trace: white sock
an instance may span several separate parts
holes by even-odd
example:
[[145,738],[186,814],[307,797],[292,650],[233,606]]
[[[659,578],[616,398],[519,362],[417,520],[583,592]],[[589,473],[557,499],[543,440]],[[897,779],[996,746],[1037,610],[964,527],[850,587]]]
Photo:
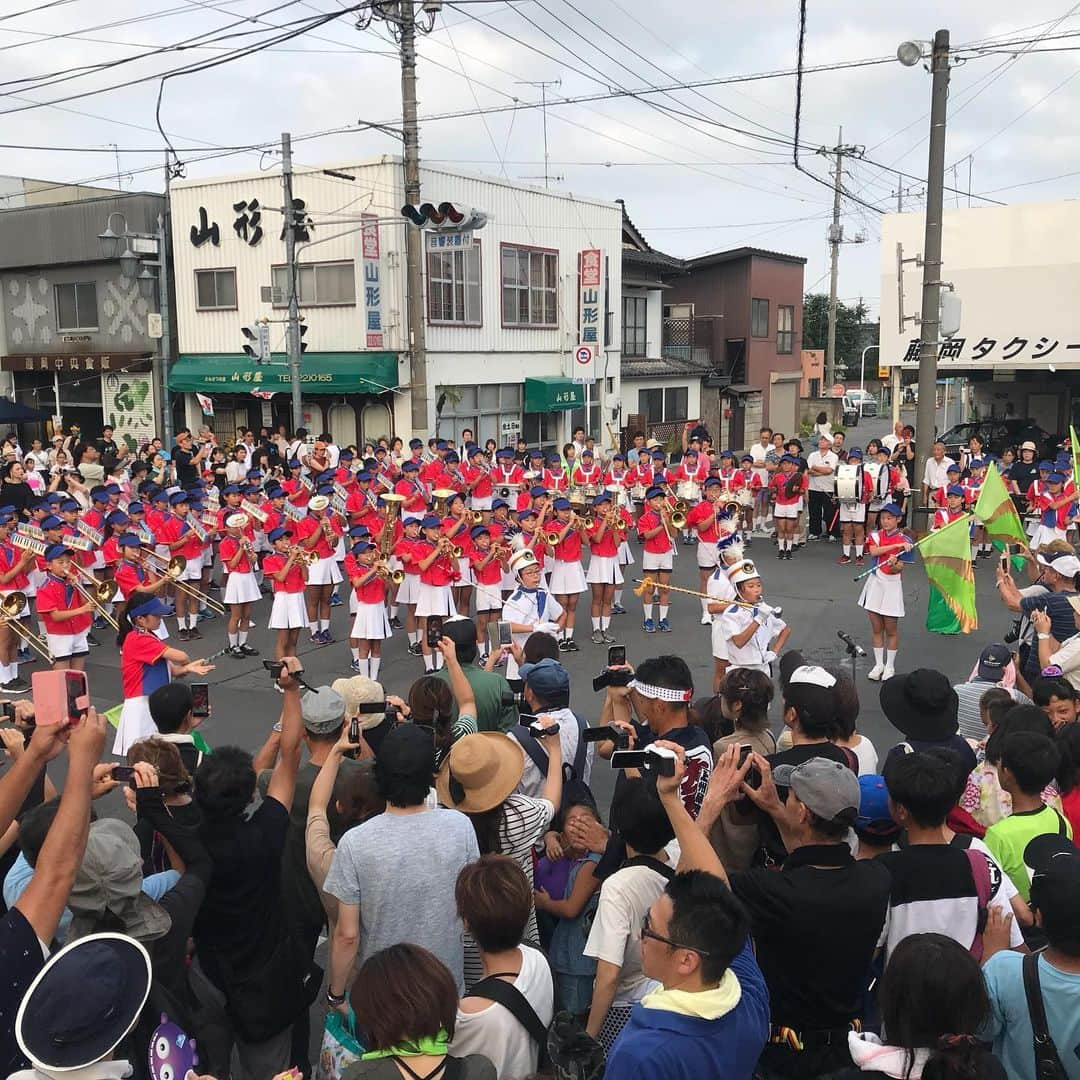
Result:
[[319,620],[320,631],[326,631],[330,629],[330,619]]
[[876,663],[876,666],[884,666],[885,660],[885,652],[884,648],[877,647],[873,647],[873,651]]
[[895,668],[895,661],[898,650],[887,650],[885,654],[886,659],[885,662],[887,668]]
[[432,672],[435,670],[434,663],[434,657],[428,653],[424,658],[425,672]]
[[228,638],[229,646],[233,648],[237,647],[239,640],[239,634],[229,632],[227,636]]
[[564,640],[572,640],[574,636],[574,626],[569,626],[565,628],[563,635]]
[[701,601],[701,608],[703,616],[708,614],[708,605],[709,601],[703,598]]
[[843,544],[843,555],[846,557],[850,557],[851,553],[851,544]]
[[602,621],[600,617],[592,617],[592,628],[594,632],[601,629],[601,623]]
[[378,678],[381,659],[382,658],[373,656],[368,659],[369,672],[368,670],[369,677],[373,680],[377,680]]
[[238,644],[242,646],[247,643],[248,634],[246,630],[238,632]]
[[390,615],[391,619],[398,617],[398,606],[395,604],[391,604],[389,607]]
[[659,604],[659,616],[661,620],[666,620],[668,616],[669,609],[669,605],[663,604]]
[[855,544],[855,553],[858,558],[862,558],[864,554],[864,544]]
[[603,631],[608,629],[610,625],[610,617],[601,617],[599,621],[600,623],[600,629]]
[[366,658],[358,658],[357,662],[358,668],[358,673],[362,675],[368,675],[369,667],[369,659],[365,657]]
[[643,604],[644,618],[648,620],[652,619],[654,615],[654,605],[650,602]]
[[420,631],[411,631],[408,636],[411,644],[418,644],[420,641]]
[[350,646],[350,650],[351,656],[354,661],[358,661],[360,659],[359,654],[359,648]]
[[441,652],[436,655],[435,660],[435,670],[441,670],[444,665],[444,657]]
[[620,605],[622,600],[623,590],[621,589],[615,589],[613,595],[613,604]]

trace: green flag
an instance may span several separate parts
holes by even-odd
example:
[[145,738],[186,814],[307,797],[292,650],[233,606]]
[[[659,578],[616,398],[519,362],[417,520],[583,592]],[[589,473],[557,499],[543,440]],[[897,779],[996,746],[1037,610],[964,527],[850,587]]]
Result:
[[[965,634],[978,628],[975,601],[975,585],[969,538],[970,517],[965,516],[930,534],[919,543],[918,549],[922,554],[928,578],[933,589],[940,595],[945,607],[958,623],[958,629]],[[931,625],[928,611],[928,629],[944,633],[957,632],[939,618],[940,628]]]
[[995,465],[991,464],[988,468],[974,508],[975,515],[982,523],[990,540],[1026,544],[1028,539],[1016,510],[1015,506]]
[[1080,473],[1077,472],[1078,464],[1078,440],[1076,431],[1074,426],[1070,424],[1070,448],[1073,466],[1073,473],[1072,478],[1074,486],[1080,483]]

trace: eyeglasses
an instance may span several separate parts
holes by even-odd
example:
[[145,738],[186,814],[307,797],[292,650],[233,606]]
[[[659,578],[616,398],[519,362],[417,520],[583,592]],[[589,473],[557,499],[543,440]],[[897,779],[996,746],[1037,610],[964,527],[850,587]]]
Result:
[[679,948],[694,952],[703,957],[708,957],[711,953],[700,949],[674,941],[653,931],[650,926],[650,915],[647,910],[642,919],[640,933],[642,939],[650,938],[674,948]]

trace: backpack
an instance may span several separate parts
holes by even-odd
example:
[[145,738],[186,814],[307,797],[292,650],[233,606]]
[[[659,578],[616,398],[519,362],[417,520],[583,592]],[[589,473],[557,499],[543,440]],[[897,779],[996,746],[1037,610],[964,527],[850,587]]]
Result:
[[[577,714],[573,714],[579,733],[578,743],[572,763],[563,762],[563,778],[564,782],[562,805],[567,805],[571,800],[579,803],[583,799],[596,806],[595,798],[583,779],[587,748],[582,733],[586,724]],[[548,766],[548,757],[539,740],[530,733],[525,725],[517,724],[510,731],[524,751],[536,767],[542,777],[546,777]]]
[[1037,1080],[1066,1080],[1067,1074],[1049,1031],[1038,971],[1038,953],[1028,953],[1023,958],[1022,970],[1024,987],[1033,1034],[1033,1046]]
[[976,934],[968,950],[976,960],[981,961],[983,953],[983,935],[988,917],[988,906],[993,893],[990,866],[985,855],[979,850],[966,845],[963,849],[968,860],[975,886],[978,906]]
[[548,1030],[525,996],[513,985],[496,976],[489,976],[474,985],[468,992],[468,996],[482,998],[500,1004],[519,1022],[539,1048],[539,1065],[545,1064],[547,1059]]

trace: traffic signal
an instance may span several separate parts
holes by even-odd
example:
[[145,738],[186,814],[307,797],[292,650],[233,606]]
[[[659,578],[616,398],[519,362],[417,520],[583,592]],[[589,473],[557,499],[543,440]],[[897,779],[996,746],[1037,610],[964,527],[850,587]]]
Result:
[[241,332],[246,341],[242,347],[244,353],[259,363],[269,362],[271,356],[270,343],[270,334],[268,321],[264,319],[251,324],[242,326]]
[[427,202],[418,205],[407,204],[402,207],[402,215],[420,228],[430,228],[442,231],[472,231],[485,227],[489,216],[481,210],[446,201],[438,204]]
[[306,209],[306,202],[301,198],[293,197],[291,208],[282,227],[280,239],[285,239],[287,229],[291,226],[293,230],[296,241],[301,242],[310,242],[310,231],[314,229],[314,224]]
[[308,346],[304,339],[308,329],[306,322],[301,317],[298,323],[299,349],[301,355],[307,350]]

